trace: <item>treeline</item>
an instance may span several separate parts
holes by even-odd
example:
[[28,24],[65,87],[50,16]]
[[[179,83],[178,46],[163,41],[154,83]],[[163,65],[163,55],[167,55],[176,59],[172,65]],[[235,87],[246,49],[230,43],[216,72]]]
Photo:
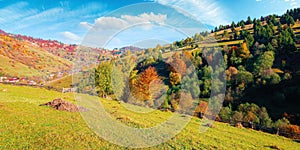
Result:
[[[300,19],[300,8],[297,8],[293,9],[287,10],[287,12],[281,16],[279,16],[275,14],[264,17],[262,16],[259,18],[254,18],[253,21],[249,15],[246,21],[242,20],[236,23],[234,21],[229,25],[219,25],[219,27],[215,27],[215,29],[211,31],[211,33],[216,32],[227,29],[231,29],[233,30],[236,28],[241,27],[241,29],[245,29],[245,25],[249,25],[252,24],[257,21],[261,21],[261,22],[265,21],[269,24],[271,23],[274,25],[278,25],[278,23],[290,25],[293,25],[297,19]],[[277,22],[277,18],[281,18],[278,20]]]

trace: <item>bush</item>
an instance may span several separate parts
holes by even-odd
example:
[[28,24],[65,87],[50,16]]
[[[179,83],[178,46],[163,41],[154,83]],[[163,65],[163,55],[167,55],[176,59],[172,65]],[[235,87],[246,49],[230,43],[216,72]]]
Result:
[[230,106],[228,107],[223,107],[220,112],[219,115],[219,116],[221,120],[221,121],[226,122],[230,122],[230,121],[232,114],[232,110]]
[[235,123],[239,122],[243,120],[243,113],[238,111],[235,111],[232,117],[232,118],[234,122]]
[[286,131],[290,133],[294,134],[297,133],[295,134],[300,134],[300,131],[299,126],[295,125],[289,125],[286,127]]
[[255,115],[257,114],[252,113],[254,112],[248,111],[246,115],[244,117],[244,121],[247,122],[259,123],[259,118]]
[[282,129],[280,130],[285,130],[290,123],[288,119],[284,118],[278,120],[274,123],[274,127],[277,128]]
[[272,122],[271,118],[269,116],[265,107],[262,107],[260,112],[259,112],[258,116],[260,120],[260,125],[267,127],[270,127]]

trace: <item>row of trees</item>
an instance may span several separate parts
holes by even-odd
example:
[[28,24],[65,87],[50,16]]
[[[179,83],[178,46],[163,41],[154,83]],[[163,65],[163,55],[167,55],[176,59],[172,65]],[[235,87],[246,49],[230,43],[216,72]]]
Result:
[[269,128],[277,129],[274,131],[279,131],[287,133],[290,133],[291,138],[294,134],[300,134],[300,130],[298,125],[292,125],[289,120],[285,117],[274,122],[272,120],[268,114],[267,109],[264,107],[260,107],[253,103],[252,104],[247,103],[243,104],[240,104],[234,112],[231,105],[222,108],[219,114],[219,116],[222,122],[232,123],[235,124],[241,122],[247,122],[260,127],[261,128]]
[[[275,15],[275,14],[264,17],[262,17],[258,19],[254,18],[253,21],[250,16],[248,16],[246,21],[243,20],[239,21],[236,24],[234,21],[229,25],[219,25],[219,27],[215,27],[215,29],[211,32],[216,32],[227,29],[231,28],[233,32],[235,29],[236,28],[241,27],[243,30],[245,27],[245,25],[248,25],[253,23],[257,21],[265,21],[269,24],[272,23],[272,24],[277,26],[278,24],[278,23],[290,25],[294,25],[296,20],[299,19],[300,19],[300,8],[297,8],[293,9],[287,10],[287,12],[281,16]],[[280,18],[278,22],[277,18]]]

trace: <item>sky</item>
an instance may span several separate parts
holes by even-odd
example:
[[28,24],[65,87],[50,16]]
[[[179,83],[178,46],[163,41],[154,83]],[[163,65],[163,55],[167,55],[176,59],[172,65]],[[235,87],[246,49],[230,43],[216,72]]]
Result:
[[[60,1],[46,0],[26,0],[22,1],[8,0],[0,0],[0,29],[10,33],[26,35],[38,38],[57,40],[69,44],[79,44],[96,47],[104,47],[109,49],[131,45],[146,47],[152,47],[158,43],[168,43],[185,38],[192,35],[197,32],[209,30],[216,26],[229,24],[233,21],[237,22],[250,16],[251,18],[275,14],[281,15],[288,9],[300,7],[300,0],[96,0],[92,1],[86,0],[64,0]],[[145,43],[140,46],[139,43]]]

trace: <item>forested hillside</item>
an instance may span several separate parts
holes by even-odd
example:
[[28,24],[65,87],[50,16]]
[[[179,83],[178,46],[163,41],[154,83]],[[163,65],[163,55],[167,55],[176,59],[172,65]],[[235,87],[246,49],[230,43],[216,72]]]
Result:
[[[104,62],[99,65],[90,78],[96,77],[96,85],[88,85],[89,77],[84,78],[88,81],[78,84],[80,92],[95,94],[105,97],[113,94],[118,98],[122,98],[127,102],[150,107],[174,111],[183,109],[187,105],[197,104],[196,110],[193,115],[205,114],[208,103],[210,99],[212,89],[216,90],[216,94],[222,90],[211,85],[226,86],[226,94],[222,109],[217,119],[224,122],[238,122],[243,121],[258,124],[263,127],[271,127],[293,133],[300,133],[298,125],[300,125],[299,95],[300,91],[299,81],[300,61],[299,44],[300,46],[300,24],[299,19],[300,8],[289,10],[284,15],[271,15],[264,17],[251,19],[249,16],[246,21],[232,22],[231,25],[217,27],[210,33],[206,32],[196,33],[193,37],[189,37],[180,41],[176,41],[170,45],[160,46],[140,52],[138,52],[133,55],[129,53],[123,55],[122,63],[115,61]],[[124,78],[119,78],[113,83],[117,83],[118,91],[114,90],[114,84],[109,84],[109,81],[113,80],[109,74],[113,72],[122,76],[129,76],[129,83],[124,82]],[[221,50],[226,68],[218,67],[216,68],[209,65],[213,61],[221,62],[214,57]],[[226,73],[226,85],[219,80],[215,80],[212,84],[212,75],[222,75],[222,71]],[[156,101],[166,92],[167,98],[161,103]],[[192,73],[190,69],[191,64],[187,63],[187,59],[191,60],[196,71]],[[163,83],[166,87],[158,89],[152,87],[160,87]],[[210,38],[214,38],[216,42],[208,42]],[[120,71],[114,71],[114,66],[118,67]],[[135,97],[131,99],[128,92],[130,92]],[[95,87],[97,93],[91,93]],[[130,87],[131,91],[125,91]],[[137,64],[134,62],[139,59]],[[196,80],[192,77],[197,76]],[[186,89],[190,90],[187,94]]]

